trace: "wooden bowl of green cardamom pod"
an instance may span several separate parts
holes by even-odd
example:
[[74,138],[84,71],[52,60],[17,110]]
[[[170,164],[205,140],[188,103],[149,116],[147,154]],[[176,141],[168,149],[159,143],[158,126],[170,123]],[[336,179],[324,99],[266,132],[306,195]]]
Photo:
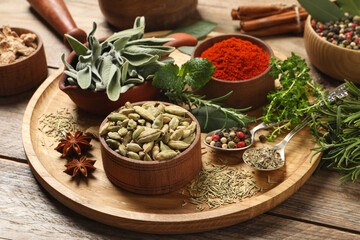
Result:
[[164,102],[148,102],[126,103],[123,107],[109,115],[105,118],[100,127],[100,135],[101,153],[104,169],[107,176],[113,184],[131,192],[150,195],[168,193],[179,189],[187,184],[198,175],[202,167],[201,154],[201,132],[199,124],[194,116],[187,110],[179,106]]

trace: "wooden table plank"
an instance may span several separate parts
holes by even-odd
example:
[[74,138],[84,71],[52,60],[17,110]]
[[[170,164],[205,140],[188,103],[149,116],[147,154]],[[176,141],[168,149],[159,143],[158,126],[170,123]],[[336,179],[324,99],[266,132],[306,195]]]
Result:
[[259,216],[249,221],[225,228],[202,233],[185,235],[165,236],[137,233],[115,228],[93,221],[75,213],[58,202],[52,197],[45,192],[35,180],[27,164],[19,163],[3,159],[0,159],[0,182],[5,184],[0,184],[0,190],[2,194],[0,196],[1,207],[0,218],[0,238],[21,239],[52,239],[56,238],[67,239],[78,239],[82,238],[93,239],[103,238],[110,239],[170,239],[225,239],[239,239],[248,237],[255,238],[278,239],[290,238],[303,239],[313,238],[324,239],[357,239],[359,235],[302,222],[265,214]]

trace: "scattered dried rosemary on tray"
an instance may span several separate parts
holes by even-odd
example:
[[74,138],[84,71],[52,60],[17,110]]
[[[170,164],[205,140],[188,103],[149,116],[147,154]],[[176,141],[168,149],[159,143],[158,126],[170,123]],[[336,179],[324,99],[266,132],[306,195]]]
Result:
[[39,119],[39,130],[49,137],[53,137],[57,140],[59,140],[65,137],[65,133],[69,132],[73,134],[80,130],[79,126],[77,121],[73,115],[68,109],[62,108],[55,113],[43,114]]
[[206,209],[202,204],[206,203],[209,209],[221,207],[220,206],[234,203],[250,197],[263,190],[257,186],[255,181],[249,171],[240,168],[230,167],[226,165],[226,161],[220,160],[223,164],[219,165],[209,163],[210,167],[203,168],[199,175],[199,177],[191,183],[187,190],[189,194],[189,199],[184,201],[183,206],[189,203],[196,205],[196,209],[200,211]]

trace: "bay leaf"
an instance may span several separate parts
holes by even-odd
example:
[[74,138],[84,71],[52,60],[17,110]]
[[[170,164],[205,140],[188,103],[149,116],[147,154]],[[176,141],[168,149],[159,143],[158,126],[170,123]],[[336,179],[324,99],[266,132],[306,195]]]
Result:
[[183,53],[191,56],[193,52],[195,47],[193,46],[184,46],[176,48],[181,52]]
[[350,15],[357,16],[355,15],[360,16],[360,1],[358,0],[337,0],[336,2],[340,7],[343,12],[348,12]]
[[335,3],[331,2],[328,0],[298,0],[298,1],[301,5],[315,20],[323,22],[334,21],[338,20],[339,19],[344,16],[343,12],[340,9]]
[[164,37],[174,33],[186,33],[191,35],[197,38],[198,39],[205,37],[208,34],[213,31],[217,24],[209,21],[206,21],[202,20],[186,26],[178,28],[163,36]]
[[[208,117],[207,126],[205,126],[207,113],[206,114],[206,109],[205,107],[201,107],[199,108],[191,109],[191,113],[195,116],[199,123],[201,127],[201,132],[207,132],[205,133],[215,130],[220,129],[224,126],[225,122],[225,114],[221,111],[215,108],[209,107],[208,108]],[[236,121],[230,117],[228,117],[227,121],[226,128],[237,127],[244,127]]]
[[92,67],[88,65],[87,67],[77,72],[77,79],[78,85],[79,85],[81,89],[88,89],[90,87],[92,78],[91,68]]
[[106,90],[108,98],[112,101],[116,101],[119,99],[120,95],[121,86],[120,81],[121,73],[120,69],[113,64],[114,65],[111,65],[109,76],[110,77],[109,80]]

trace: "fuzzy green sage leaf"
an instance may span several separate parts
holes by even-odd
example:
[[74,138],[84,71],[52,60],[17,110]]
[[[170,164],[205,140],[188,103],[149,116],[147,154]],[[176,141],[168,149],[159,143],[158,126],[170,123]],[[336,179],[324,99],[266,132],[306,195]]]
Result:
[[73,37],[67,34],[64,34],[68,42],[77,55],[85,55],[88,51],[89,49],[84,45],[76,39]]

